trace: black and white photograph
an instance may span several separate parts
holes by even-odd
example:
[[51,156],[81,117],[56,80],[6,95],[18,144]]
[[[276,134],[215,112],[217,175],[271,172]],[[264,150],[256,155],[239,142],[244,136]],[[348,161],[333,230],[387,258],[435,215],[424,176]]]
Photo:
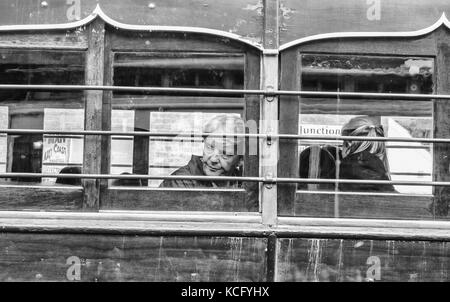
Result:
[[300,283],[411,282],[450,282],[450,0],[0,0],[0,282],[42,282],[73,283],[114,282],[163,284],[168,296],[210,299],[244,297],[271,298]]

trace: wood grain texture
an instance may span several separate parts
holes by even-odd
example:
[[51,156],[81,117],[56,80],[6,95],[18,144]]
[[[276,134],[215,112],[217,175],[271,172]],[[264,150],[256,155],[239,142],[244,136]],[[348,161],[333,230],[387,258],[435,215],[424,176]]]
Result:
[[196,51],[236,52],[236,49],[243,51],[247,46],[246,45],[227,38],[218,37],[205,34],[179,33],[147,32],[134,32],[119,30],[115,30],[107,27],[113,34],[112,44],[111,45],[113,50],[118,51],[167,51],[171,52],[178,51],[187,51],[191,50]]
[[[388,196],[366,195],[363,193],[355,195],[347,194],[341,194],[337,195],[324,193],[297,193],[295,200],[295,216],[322,217],[359,218],[402,219],[424,219],[429,220],[434,219],[432,203],[432,196],[428,197],[394,195]],[[335,207],[337,202],[337,214]]]
[[381,100],[353,99],[339,99],[339,105],[336,99],[326,98],[302,98],[300,104],[300,109],[303,114],[319,114],[354,115],[368,115],[391,116],[424,116],[428,117],[432,116],[433,110],[433,106],[431,101],[421,101]]
[[102,209],[113,209],[117,210],[121,209],[132,210],[148,210],[187,211],[235,211],[239,212],[256,211],[255,205],[246,201],[247,193],[241,190],[235,191],[208,192],[207,190],[201,191],[191,191],[185,190],[181,191],[169,190],[145,190],[134,189],[132,190],[124,188],[125,189],[109,189],[105,194],[105,201],[102,205]]
[[[246,123],[246,133],[250,133],[255,132],[260,133],[261,105],[260,96],[252,95],[246,95],[244,99],[245,101],[243,116]],[[244,74],[244,89],[260,89],[260,84],[261,71],[260,64],[260,54],[255,51],[248,51],[246,55]],[[260,163],[259,158],[259,140],[250,138],[245,139],[244,176],[252,177],[255,176],[259,176],[259,167]],[[252,204],[255,206],[254,211],[258,207],[259,193],[259,184],[252,182],[244,182],[243,186],[246,191],[245,202],[247,204]]]
[[0,281],[68,281],[67,272],[71,266],[71,262],[67,263],[69,257],[77,257],[80,261],[80,281],[243,281],[264,281],[265,275],[265,257],[266,239],[260,238],[216,237],[153,237],[131,236],[68,235],[49,235],[2,233],[0,237]]
[[[289,134],[298,133],[300,106],[299,97],[293,96],[280,96],[279,114],[280,118],[279,134]],[[289,177],[294,178],[298,177],[299,165],[298,144],[298,140],[280,140],[279,144],[280,152],[278,164],[278,177]],[[281,61],[280,66],[282,71],[280,81],[281,90],[300,90],[300,80],[301,74],[299,70],[300,59],[295,51],[287,51],[281,55]],[[294,215],[294,205],[296,184],[278,184],[278,211],[279,215]]]
[[[105,43],[105,26],[102,20],[96,19],[89,27],[89,49],[87,53],[85,75],[86,85],[104,85]],[[86,101],[85,110],[85,130],[102,130],[103,122],[103,91],[95,91],[89,90],[85,92]],[[85,136],[83,160],[84,164],[83,169],[83,173],[90,174],[101,174],[102,144],[102,136],[94,135]],[[84,200],[83,205],[86,210],[97,210],[100,203],[100,181],[93,179],[83,179],[84,193]]]
[[306,239],[293,239],[285,238],[278,241],[278,253],[277,257],[278,263],[276,281],[325,281],[340,282],[373,281],[388,282],[425,281],[429,282],[433,281],[448,282],[450,278],[450,246],[448,242],[395,241],[374,240]]
[[55,188],[47,188],[43,187],[39,188],[28,188],[24,186],[22,187],[0,187],[0,209],[9,210],[49,210],[47,211],[71,210],[75,211],[81,209],[82,201],[82,188],[63,188],[59,189]]
[[[447,40],[450,33],[448,29],[441,28],[436,34],[438,51],[437,62],[437,70],[438,74],[437,91],[440,94],[446,94],[450,92],[450,71],[449,67],[450,61],[450,44]],[[435,144],[433,150],[433,181],[450,181],[450,144]],[[441,100],[434,100],[434,106],[433,137],[440,138],[450,138],[450,102]],[[437,217],[449,217],[450,203],[450,189],[443,187],[434,187],[434,212]]]
[[434,33],[428,35],[412,38],[350,38],[330,39],[305,43],[299,47],[299,50],[304,53],[337,53],[341,54],[348,53],[359,54],[363,53],[370,54],[395,55],[428,56],[434,56],[437,52]]
[[68,49],[86,49],[88,46],[87,35],[83,28],[78,30],[66,31],[49,31],[38,34],[31,32],[13,33],[15,32],[1,33],[0,36],[0,48],[34,48],[57,49],[63,48]]
[[414,31],[426,28],[434,24],[441,16],[443,12],[450,13],[450,7],[447,1],[440,0],[434,0],[425,2],[418,0],[409,0],[381,1],[380,8],[377,14],[372,9],[378,1],[372,2],[353,0],[338,1],[328,0],[318,2],[311,0],[304,1],[288,0],[281,0],[280,3],[282,15],[280,13],[280,44],[284,44],[293,40],[317,34],[341,32],[391,32]]

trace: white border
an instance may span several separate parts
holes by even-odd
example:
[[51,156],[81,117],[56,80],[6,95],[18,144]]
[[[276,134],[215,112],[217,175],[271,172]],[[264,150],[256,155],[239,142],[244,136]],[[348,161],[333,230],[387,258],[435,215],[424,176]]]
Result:
[[432,25],[426,28],[419,30],[415,31],[397,32],[339,32],[331,33],[319,34],[298,39],[284,44],[279,47],[279,51],[285,50],[288,48],[309,42],[314,41],[337,38],[354,38],[377,37],[416,37],[428,34],[434,31],[438,28],[443,25],[450,29],[450,22],[447,18],[445,12],[443,12],[440,18]]
[[108,24],[114,27],[127,30],[138,31],[163,32],[183,32],[207,34],[213,35],[238,41],[246,44],[258,49],[258,50],[263,51],[263,47],[259,43],[247,40],[238,35],[224,31],[197,27],[173,26],[134,25],[121,23],[112,19],[104,13],[99,4],[98,3],[92,14],[81,20],[73,22],[56,24],[37,24],[15,25],[6,25],[0,26],[0,32],[15,31],[21,31],[28,30],[26,31],[43,30],[74,29],[86,25],[98,17],[99,17]]

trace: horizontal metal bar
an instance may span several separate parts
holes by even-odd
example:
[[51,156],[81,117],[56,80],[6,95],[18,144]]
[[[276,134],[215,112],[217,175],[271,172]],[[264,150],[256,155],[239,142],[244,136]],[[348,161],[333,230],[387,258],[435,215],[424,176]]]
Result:
[[8,84],[0,84],[0,90],[41,90],[69,90],[82,91],[86,90],[103,91],[115,91],[142,92],[165,93],[211,94],[233,95],[240,94],[255,95],[274,94],[264,90],[254,90],[232,89],[222,89],[200,88],[186,88],[164,87],[147,87],[125,86],[111,86],[89,85],[30,85]]
[[273,138],[285,139],[304,140],[309,140],[340,141],[348,140],[351,141],[374,141],[397,142],[413,142],[436,143],[450,143],[450,139],[444,138],[416,138],[394,137],[377,137],[355,136],[329,136],[319,135],[315,136],[309,135],[285,134],[281,134],[275,135],[269,135]]
[[0,178],[34,178],[38,177],[47,178],[51,178],[92,179],[157,179],[180,180],[193,180],[214,181],[212,180],[221,181],[238,181],[259,182],[263,182],[266,178],[258,177],[243,177],[221,176],[202,176],[180,175],[171,175],[167,176],[140,174],[123,174],[119,175],[109,174],[59,174],[37,173],[0,173]]
[[125,175],[101,174],[53,174],[31,173],[16,173],[0,173],[0,178],[34,178],[38,177],[49,178],[96,179],[146,179],[179,180],[190,180],[213,181],[234,181],[270,183],[316,183],[347,184],[363,184],[386,185],[386,184],[397,185],[428,186],[450,186],[450,182],[426,181],[427,182],[415,181],[401,181],[379,180],[364,180],[342,179],[327,179],[305,178],[281,178],[259,177],[243,177],[221,176],[202,176],[180,175],[170,175],[166,176],[158,175],[129,174]]
[[[352,141],[374,141],[397,142],[413,142],[436,143],[450,143],[450,138],[416,138],[394,137],[373,137],[351,136],[328,136],[320,135],[316,136],[291,134],[266,134],[244,133],[239,134],[235,133],[214,133],[192,132],[182,132],[178,133],[170,132],[156,132],[134,131],[120,132],[116,131],[86,130],[76,131],[54,130],[28,129],[0,129],[0,133],[11,134],[9,135],[20,134],[42,134],[65,135],[97,135],[120,136],[137,136],[160,137],[196,138],[213,137],[246,137],[250,138],[275,139],[314,140],[337,141],[351,140]],[[417,146],[413,146],[410,148],[417,148]]]
[[[400,185],[423,186],[450,186],[450,182],[428,181],[423,182],[419,181],[402,181],[398,180],[394,181],[390,180],[370,180],[336,179],[317,179],[309,178],[311,179],[305,178],[276,178],[273,182],[280,183],[315,183],[320,184],[318,183],[335,184],[362,184],[385,185]],[[263,182],[269,182],[267,179]]]
[[359,92],[305,91],[270,90],[256,90],[234,89],[218,89],[196,88],[155,87],[116,86],[84,85],[30,85],[8,84],[0,84],[0,90],[12,89],[17,90],[77,90],[82,91],[86,90],[109,91],[153,92],[154,93],[182,93],[205,94],[221,94],[226,95],[237,94],[254,95],[275,96],[279,95],[292,96],[317,97],[357,98],[384,99],[395,99],[409,101],[428,101],[433,99],[446,100],[450,99],[450,95],[424,94],[411,94],[389,93],[363,93]]

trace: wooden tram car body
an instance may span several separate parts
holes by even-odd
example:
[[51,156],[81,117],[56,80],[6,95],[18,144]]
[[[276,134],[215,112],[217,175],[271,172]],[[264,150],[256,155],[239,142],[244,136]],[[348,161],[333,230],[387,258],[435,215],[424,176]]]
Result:
[[[449,281],[450,264],[448,196],[450,137],[449,114],[450,22],[444,13],[450,14],[450,5],[444,1],[358,1],[231,0],[227,1],[104,1],[87,0],[5,1],[0,2],[0,129],[0,172],[4,180],[0,185],[0,281]],[[430,170],[398,173],[428,174],[424,183],[430,191],[391,193],[321,191],[318,183],[307,183],[302,188],[286,179],[299,179],[299,144],[305,137],[285,138],[281,135],[299,135],[301,127],[320,135],[336,135],[335,117],[365,115],[394,124],[423,120],[422,136],[412,136],[427,145],[414,148],[428,150]],[[157,143],[142,132],[158,131],[180,118],[191,122],[214,113],[238,114],[246,121],[252,121],[258,135],[257,152],[252,154],[248,143],[244,160],[244,185],[238,189],[188,189],[166,190],[152,185],[154,178],[107,177],[124,173],[150,175],[160,167],[155,150],[166,143],[163,139]],[[80,183],[55,183],[50,174],[63,166],[79,167]],[[309,160],[309,178],[317,178],[318,156]],[[118,87],[142,87],[141,91],[114,89]],[[148,87],[175,88],[175,91],[143,89]],[[257,208],[249,204],[250,196],[257,196]],[[176,91],[176,88],[194,88],[200,91]],[[19,85],[50,85],[47,89]],[[362,93],[350,98],[341,92]],[[51,85],[73,85],[63,90]],[[302,96],[302,91],[318,92]],[[118,132],[132,132],[128,137]]]

